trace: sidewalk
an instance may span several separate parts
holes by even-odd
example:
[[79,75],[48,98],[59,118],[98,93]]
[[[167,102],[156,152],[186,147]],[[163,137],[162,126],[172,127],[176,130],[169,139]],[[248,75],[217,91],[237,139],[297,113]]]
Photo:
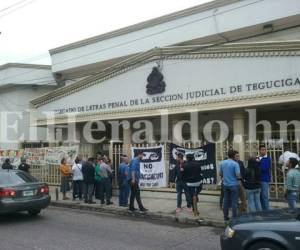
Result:
[[[98,211],[104,213],[116,214],[120,215],[141,217],[156,220],[175,221],[180,223],[197,225],[201,225],[219,227],[224,227],[223,214],[219,207],[219,197],[210,195],[199,195],[198,209],[200,214],[197,218],[185,208],[179,213],[175,214],[176,204],[176,193],[168,192],[160,192],[142,191],[141,193],[142,201],[145,207],[150,210],[146,213],[136,212],[132,213],[126,208],[118,206],[118,197],[113,196],[112,200],[114,204],[109,206],[105,205],[100,205],[100,201],[94,200],[98,203],[94,205],[82,203],[72,201],[72,199],[65,201],[61,201],[61,194],[59,194],[59,200],[56,201],[55,187],[50,187],[50,191],[52,199],[51,205],[61,207],[65,207],[75,209]],[[286,203],[280,202],[270,202],[271,207],[276,208],[280,208],[287,207]],[[183,206],[186,206],[185,200],[183,194]],[[71,197],[71,193],[69,193],[69,197]]]

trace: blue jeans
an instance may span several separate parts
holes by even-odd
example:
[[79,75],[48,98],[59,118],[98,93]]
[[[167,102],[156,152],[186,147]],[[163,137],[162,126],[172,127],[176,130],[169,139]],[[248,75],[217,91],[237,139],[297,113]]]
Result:
[[130,191],[130,187],[127,180],[123,180],[119,185],[119,206],[124,206],[128,205],[128,200]]
[[246,192],[248,204],[248,212],[253,212],[260,211],[262,210],[260,198],[261,189],[254,189],[252,190],[246,189]]
[[261,182],[261,193],[260,198],[261,202],[262,210],[266,211],[269,210],[269,183],[267,182]]
[[289,207],[289,208],[293,209],[297,208],[296,207],[298,192],[288,191],[287,198],[288,203]]
[[238,205],[238,186],[223,186],[224,196],[223,210],[224,216],[224,220],[229,220],[229,202],[231,199],[232,216],[233,218],[237,217]]
[[192,201],[188,191],[187,188],[186,184],[182,181],[177,181],[176,184],[177,200],[177,208],[181,208],[182,202],[182,191],[184,190],[186,200],[187,204],[187,206],[189,209],[192,205]]

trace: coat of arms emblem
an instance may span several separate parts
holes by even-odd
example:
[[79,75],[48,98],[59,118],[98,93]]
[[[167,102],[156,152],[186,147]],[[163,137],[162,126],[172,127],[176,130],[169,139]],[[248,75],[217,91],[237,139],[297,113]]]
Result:
[[148,84],[146,86],[146,90],[147,94],[151,95],[163,93],[165,90],[166,84],[164,81],[164,77],[159,68],[157,67],[153,67],[152,71],[149,75],[147,79]]

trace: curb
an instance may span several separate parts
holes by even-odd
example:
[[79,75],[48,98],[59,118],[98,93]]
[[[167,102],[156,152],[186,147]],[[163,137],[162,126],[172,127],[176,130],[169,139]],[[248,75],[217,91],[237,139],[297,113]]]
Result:
[[145,213],[141,212],[131,212],[126,209],[115,207],[109,207],[109,208],[100,205],[96,206],[83,204],[78,204],[68,203],[57,201],[51,201],[50,205],[54,207],[68,208],[80,210],[90,211],[102,213],[118,215],[122,216],[142,218],[150,220],[154,220],[162,222],[169,222],[197,226],[207,226],[219,228],[224,228],[224,222],[202,217],[195,218],[183,217],[171,214],[160,213],[148,212]]

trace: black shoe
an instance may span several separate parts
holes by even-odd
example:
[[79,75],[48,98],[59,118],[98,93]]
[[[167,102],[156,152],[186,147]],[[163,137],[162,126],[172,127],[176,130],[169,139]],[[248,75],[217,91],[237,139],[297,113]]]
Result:
[[95,204],[97,203],[93,201],[89,201],[88,204]]
[[112,205],[114,203],[110,201],[105,203],[107,204],[105,205]]
[[140,208],[140,211],[143,212],[147,212],[149,210],[147,209],[143,207],[144,208]]
[[86,201],[85,199],[84,203],[88,203],[87,199]]
[[129,212],[130,211],[134,212],[138,210],[135,208],[129,208]]

